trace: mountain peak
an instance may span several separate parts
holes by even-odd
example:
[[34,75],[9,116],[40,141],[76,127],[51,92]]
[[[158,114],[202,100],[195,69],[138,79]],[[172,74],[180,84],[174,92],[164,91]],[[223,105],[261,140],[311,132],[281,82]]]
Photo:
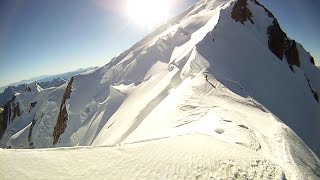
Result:
[[37,82],[33,82],[33,83],[28,84],[26,90],[25,89],[26,92],[37,93],[41,92],[43,89],[39,86]]

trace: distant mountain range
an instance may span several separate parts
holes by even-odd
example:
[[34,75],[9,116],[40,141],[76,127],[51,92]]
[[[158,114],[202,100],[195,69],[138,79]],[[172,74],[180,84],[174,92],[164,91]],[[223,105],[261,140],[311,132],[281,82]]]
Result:
[[4,107],[5,103],[9,101],[15,96],[28,91],[33,84],[37,84],[35,85],[38,86],[42,89],[46,89],[52,87],[58,87],[65,83],[66,82],[72,77],[78,74],[80,74],[87,71],[93,70],[99,68],[97,67],[91,67],[87,68],[83,68],[73,71],[65,73],[54,75],[45,75],[29,79],[30,80],[23,80],[19,82],[11,84],[11,85],[3,87],[1,87],[0,96],[0,107]]
[[34,82],[29,84],[20,84],[17,86],[9,86],[1,93],[0,94],[0,107],[4,107],[4,105],[14,97],[21,94],[26,92],[29,91],[32,86],[38,86],[42,89],[46,89],[52,87],[58,87],[64,84],[67,80],[61,78],[57,78],[50,81],[42,82],[38,83]]
[[0,93],[2,93],[7,87],[12,86],[17,86],[21,84],[28,84],[35,81],[39,83],[42,82],[46,82],[51,81],[55,79],[59,78],[67,80],[71,78],[72,76],[91,70],[99,68],[97,67],[90,67],[86,68],[81,68],[74,71],[72,71],[64,73],[53,75],[44,75],[36,77],[31,78],[26,80],[24,80],[10,84],[6,86],[0,87]]

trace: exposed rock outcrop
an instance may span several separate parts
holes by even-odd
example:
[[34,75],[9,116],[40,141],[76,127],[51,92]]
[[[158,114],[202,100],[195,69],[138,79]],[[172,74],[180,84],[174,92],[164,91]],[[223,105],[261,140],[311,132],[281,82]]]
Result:
[[315,62],[313,57],[311,55],[310,60],[310,61],[314,66],[315,64]]
[[29,114],[31,111],[33,107],[34,109],[35,105],[36,107],[37,101],[30,103]]
[[281,60],[283,59],[284,52],[285,48],[285,39],[287,38],[286,34],[282,31],[278,22],[276,19],[274,19],[273,24],[274,25],[269,26],[267,32],[268,32],[269,38],[268,45],[270,50]]
[[273,19],[273,21],[272,25],[268,27],[267,32],[269,36],[269,38],[268,45],[270,50],[281,60],[283,60],[285,54],[285,56],[287,61],[289,65],[289,67],[294,73],[293,65],[300,67],[300,64],[299,55],[295,41],[291,40],[287,37],[286,33],[284,33],[279,24],[279,23],[272,13],[257,1],[256,0],[252,0],[254,3],[262,7],[265,11],[269,17]]
[[23,112],[20,110],[20,106],[19,102],[15,103],[16,96],[13,97],[13,98],[4,105],[3,113],[2,114],[2,118],[0,122],[0,139],[2,139],[2,137],[7,128],[7,125],[13,122],[15,119],[16,118],[21,116]]
[[31,142],[32,140],[32,134],[33,128],[36,123],[36,121],[35,116],[34,116],[31,124],[28,136],[28,141],[30,146],[32,147],[33,146],[33,142]]
[[68,115],[66,107],[66,100],[70,98],[70,93],[71,95],[72,89],[73,77],[72,77],[68,84],[68,85],[64,94],[63,97],[61,104],[59,113],[56,124],[54,128],[53,136],[54,138],[53,145],[55,145],[58,141],[60,137],[64,132],[67,126]]
[[305,74],[305,76],[306,78],[310,89],[313,96],[317,102],[319,102],[319,98],[318,93],[314,90],[313,89],[311,85],[309,80]]
[[14,122],[13,121],[16,117],[20,117],[22,113],[21,113],[20,109],[20,105],[18,101],[16,104],[13,104],[13,115],[10,122]]
[[11,100],[7,102],[4,106],[2,117],[3,117],[1,121],[0,122],[0,139],[2,139],[3,135],[7,128],[8,122],[10,121],[11,115],[11,101],[13,100]]
[[2,137],[2,132],[1,134],[2,130],[3,116],[3,113],[4,109],[0,108],[0,140]]
[[[267,30],[269,37],[268,45],[270,50],[281,60],[283,60],[284,56],[284,54],[288,62],[290,68],[293,72],[293,65],[300,67],[299,55],[298,52],[295,41],[293,41],[289,40],[286,34],[282,30],[277,20],[272,13],[268,10],[256,0],[250,0],[254,3],[262,7],[265,11],[269,17],[273,19],[273,22],[271,26],[269,26]],[[238,0],[235,4],[232,11],[231,16],[235,21],[244,24],[244,22],[249,21],[253,24],[254,24],[252,17],[253,17],[251,11],[248,9],[247,4],[248,6],[247,0]]]
[[232,19],[233,19],[237,22],[243,23],[249,20],[253,25],[254,23],[252,19],[253,16],[251,12],[247,7],[247,0],[237,0],[233,8],[233,10],[231,14]]
[[288,40],[287,38],[286,43],[285,55],[287,60],[287,61],[291,70],[294,72],[293,65],[298,66],[296,67],[300,67],[299,54],[297,49],[296,42],[293,40]]
[[25,91],[26,92],[31,92],[31,88],[28,86]]

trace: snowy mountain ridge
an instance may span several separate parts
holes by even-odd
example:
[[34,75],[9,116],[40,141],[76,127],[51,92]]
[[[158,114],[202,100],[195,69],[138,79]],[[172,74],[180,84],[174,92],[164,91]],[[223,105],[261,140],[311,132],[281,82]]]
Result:
[[17,86],[17,87],[24,84],[28,84],[34,82],[40,83],[44,83],[47,82],[52,81],[59,78],[68,80],[72,77],[76,75],[90,70],[96,69],[99,67],[89,67],[85,68],[81,68],[73,71],[67,72],[61,74],[51,75],[44,75],[36,77],[30,78],[31,79],[24,80],[10,84],[6,86],[0,87],[0,93],[1,93],[7,88],[11,86]]
[[[5,148],[44,148],[81,146],[70,148],[24,150],[0,150],[4,158],[3,177],[30,178],[58,177],[65,178],[125,179],[129,177],[133,179],[179,179],[183,178],[192,179],[320,179],[320,144],[318,140],[320,123],[320,71],[314,64],[313,58],[305,51],[301,45],[288,37],[281,29],[275,17],[256,0],[202,0],[150,34],[101,68],[74,76],[68,83],[56,88],[40,89],[35,86],[30,92],[22,93],[5,105],[0,126],[0,145]],[[63,168],[73,169],[61,172]]]
[[[35,83],[34,81],[33,83],[25,84],[20,84],[17,86],[10,86],[6,88],[5,88],[4,92],[0,93],[0,107],[3,107],[5,104],[7,102],[13,98],[15,96],[21,93],[23,93],[29,90],[30,89],[29,85],[31,85]],[[37,83],[40,87],[44,89],[52,87],[58,87],[68,81],[60,78],[57,78],[50,81],[41,82]]]

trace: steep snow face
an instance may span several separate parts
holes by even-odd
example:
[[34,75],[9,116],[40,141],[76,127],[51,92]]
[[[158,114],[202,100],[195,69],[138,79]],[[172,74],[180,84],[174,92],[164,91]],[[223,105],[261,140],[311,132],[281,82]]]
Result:
[[[57,106],[61,103],[60,94],[56,95],[55,92],[64,92],[65,87],[55,88],[49,88],[44,90],[39,86],[35,83],[28,86],[25,92],[20,94],[16,96],[5,105],[3,115],[3,120],[1,124],[1,129],[0,133],[1,139],[1,146],[5,147],[22,148],[27,148],[34,147],[32,139],[36,139],[36,144],[40,144],[46,141],[46,145],[42,145],[38,147],[53,147],[47,141],[49,137],[52,136],[52,130],[48,124],[53,124],[56,122],[51,119],[53,118],[57,112]],[[36,130],[36,134],[33,136],[32,132],[35,125],[40,128]],[[45,121],[39,121],[37,125],[36,123],[38,119],[42,119]],[[41,128],[44,124],[45,131]],[[41,137],[41,141],[37,138]]]
[[[63,167],[75,167],[76,159],[85,159],[75,171],[60,172],[61,177],[78,177],[79,173],[84,178],[108,177],[119,179],[127,175],[120,169],[135,172],[133,178],[185,178],[224,179],[233,178],[316,179],[320,177],[320,162],[315,153],[319,155],[320,144],[317,139],[320,135],[317,130],[320,126],[320,106],[318,101],[320,86],[320,71],[315,67],[309,54],[297,43],[287,37],[272,14],[255,0],[241,0],[237,1],[225,0],[204,0],[198,2],[183,13],[162,26],[104,66],[99,69],[77,75],[61,87],[34,91],[28,95],[24,93],[20,94],[5,107],[0,131],[3,135],[1,142],[2,147],[23,148],[32,148],[78,146],[103,146],[69,149],[21,151],[17,150],[2,150],[8,165],[19,162],[14,171],[9,168],[4,169],[13,177],[42,178],[60,170],[62,159],[72,157],[73,161],[68,161]],[[23,113],[12,120],[12,110],[18,103]],[[50,167],[50,170],[34,170],[35,166]],[[92,167],[96,173],[79,171],[87,168]],[[29,114],[26,114],[26,107],[32,107]],[[46,166],[40,166],[38,162],[46,162]],[[34,165],[24,166],[26,162]]]
[[[14,89],[10,86],[9,87],[5,89],[3,93],[0,94],[0,107],[4,107],[5,103],[12,99],[12,97],[14,97],[16,93]],[[27,87],[22,88],[25,90],[26,88]]]
[[270,38],[268,34],[268,29],[273,26],[273,21],[275,21],[262,6],[258,5],[255,1],[247,1],[247,10],[252,16],[251,20],[244,21],[244,24],[234,21],[230,15],[235,9],[229,8],[221,12],[221,17],[216,27],[196,46],[199,53],[212,64],[209,69],[210,74],[216,77],[223,77],[241,83],[247,94],[269,109],[275,115],[294,130],[309,146],[316,150],[320,150],[320,145],[316,138],[320,137],[320,133],[318,130],[320,126],[320,106],[318,102],[318,98],[320,73],[310,61],[310,56],[298,43],[297,46],[299,63],[301,68],[295,65],[288,64],[280,59],[271,51],[265,51],[269,48]]

